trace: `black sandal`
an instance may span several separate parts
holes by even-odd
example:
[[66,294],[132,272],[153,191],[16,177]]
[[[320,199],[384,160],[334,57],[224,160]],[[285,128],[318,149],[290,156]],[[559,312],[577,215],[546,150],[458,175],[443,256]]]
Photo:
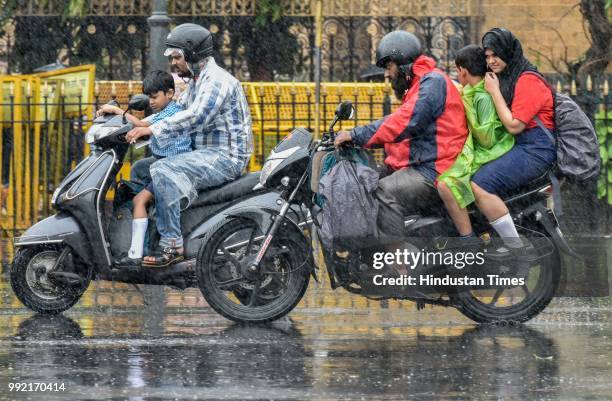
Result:
[[123,257],[115,260],[114,262],[114,266],[117,267],[132,268],[136,268],[141,266],[143,261],[143,258],[133,259],[128,256]]
[[153,267],[166,267],[172,264],[182,261],[184,258],[182,247],[174,248],[176,247],[164,247],[159,255],[149,255],[155,258],[153,261],[148,261],[143,259],[142,266]]

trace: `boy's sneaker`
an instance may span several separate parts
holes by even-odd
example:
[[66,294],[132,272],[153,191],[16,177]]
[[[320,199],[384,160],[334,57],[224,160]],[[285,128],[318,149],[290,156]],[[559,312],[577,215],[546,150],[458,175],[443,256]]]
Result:
[[524,246],[518,248],[506,246],[501,246],[496,249],[487,252],[487,258],[497,261],[502,261],[515,260],[523,262],[533,262],[538,261],[539,257],[535,249],[531,243],[527,244],[524,244]]
[[525,276],[528,274],[529,270],[539,258],[539,256],[531,243],[529,243],[519,248],[504,246],[499,247],[491,251],[487,252],[486,257],[488,260],[501,264],[499,265],[507,266],[519,276]]
[[444,249],[449,251],[466,252],[476,253],[484,251],[484,244],[483,240],[479,237],[475,236],[466,236],[464,237],[453,237],[449,238]]

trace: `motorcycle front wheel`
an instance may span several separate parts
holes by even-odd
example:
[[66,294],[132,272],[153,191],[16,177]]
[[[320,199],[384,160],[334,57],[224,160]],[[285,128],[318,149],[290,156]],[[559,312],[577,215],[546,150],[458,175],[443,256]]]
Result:
[[288,224],[283,225],[272,240],[264,258],[260,265],[260,271],[255,274],[247,274],[246,269],[253,261],[263,242],[263,234],[255,222],[247,219],[231,218],[212,234],[199,253],[197,269],[199,286],[208,304],[217,312],[228,319],[238,322],[260,323],[276,320],[290,312],[301,300],[308,286],[312,265],[310,252],[304,235],[297,229]]

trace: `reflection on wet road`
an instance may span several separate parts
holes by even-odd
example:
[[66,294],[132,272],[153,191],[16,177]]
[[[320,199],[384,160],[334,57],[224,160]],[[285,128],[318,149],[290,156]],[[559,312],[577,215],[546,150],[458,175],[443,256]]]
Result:
[[[65,400],[91,400],[296,399],[329,399],[457,400],[612,399],[612,323],[612,304],[608,297],[594,300],[560,299],[529,325],[514,327],[478,327],[453,310],[437,307],[417,312],[412,303],[378,303],[321,288],[313,281],[305,300],[289,317],[268,326],[236,326],[208,309],[197,289],[184,292],[146,288],[147,304],[143,304],[143,295],[130,286],[95,282],[81,302],[69,312],[56,317],[37,316],[25,309],[14,298],[3,274],[0,292],[3,302],[0,308],[0,399]],[[9,392],[9,383],[65,383],[63,392]]]

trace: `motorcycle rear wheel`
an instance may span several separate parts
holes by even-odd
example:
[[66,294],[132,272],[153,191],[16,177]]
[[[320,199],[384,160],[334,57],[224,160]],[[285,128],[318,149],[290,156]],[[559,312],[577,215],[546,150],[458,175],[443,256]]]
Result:
[[281,228],[272,241],[264,259],[260,264],[261,274],[258,279],[247,278],[243,274],[244,267],[251,263],[263,240],[263,235],[255,222],[245,219],[231,218],[212,234],[198,256],[197,274],[199,286],[205,299],[214,310],[223,316],[236,322],[261,323],[276,320],[289,313],[301,300],[308,286],[311,267],[311,261],[303,234],[287,225]]
[[523,323],[535,317],[546,308],[553,298],[559,285],[561,274],[561,263],[558,249],[552,244],[553,252],[539,260],[537,265],[531,268],[523,286],[501,289],[465,291],[456,294],[456,300],[459,304],[458,310],[468,318],[479,323]]

